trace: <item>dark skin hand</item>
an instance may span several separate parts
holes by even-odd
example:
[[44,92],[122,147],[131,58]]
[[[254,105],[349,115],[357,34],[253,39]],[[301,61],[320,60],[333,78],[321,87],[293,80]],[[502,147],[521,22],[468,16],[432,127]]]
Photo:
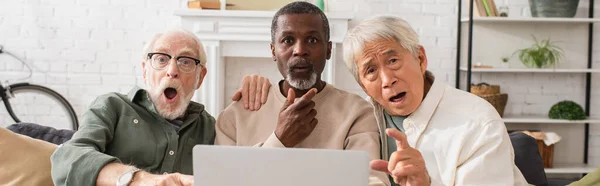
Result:
[[313,88],[296,101],[295,100],[295,91],[289,88],[287,99],[280,111],[276,128],[275,133],[285,147],[293,147],[295,146],[309,136],[316,126],[319,121],[315,118],[318,112],[314,109],[315,103],[312,99],[316,94],[317,90]]

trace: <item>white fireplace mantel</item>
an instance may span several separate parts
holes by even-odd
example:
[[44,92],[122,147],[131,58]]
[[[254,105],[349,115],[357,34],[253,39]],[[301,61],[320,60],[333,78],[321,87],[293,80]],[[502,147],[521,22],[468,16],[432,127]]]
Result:
[[[182,9],[175,11],[175,15],[181,17],[181,21],[182,27],[191,31],[199,37],[203,43],[207,54],[207,67],[209,72],[200,89],[194,96],[194,101],[202,103],[206,106],[206,110],[213,116],[217,116],[225,107],[224,102],[225,87],[224,88],[225,78],[225,57],[258,57],[271,58],[270,46],[269,45],[271,40],[270,29],[272,18],[275,12],[271,11],[199,10]],[[322,75],[323,80],[331,84],[335,85],[335,62],[342,59],[336,59],[336,48],[340,46],[348,29],[348,23],[354,16],[346,14],[332,13],[326,13],[329,20],[331,40],[333,44],[331,59],[326,64],[325,70]]]

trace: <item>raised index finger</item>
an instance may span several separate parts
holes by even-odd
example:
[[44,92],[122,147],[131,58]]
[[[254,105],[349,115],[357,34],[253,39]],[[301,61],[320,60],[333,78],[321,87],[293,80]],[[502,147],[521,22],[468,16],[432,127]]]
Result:
[[308,105],[312,102],[313,102],[312,99],[316,94],[317,90],[314,88],[312,88],[306,93],[298,100],[295,103],[294,109],[304,109],[304,107]]
[[396,129],[386,129],[386,134],[391,137],[395,139],[396,141],[397,148],[398,150],[410,148],[409,144],[408,143],[406,135],[402,132]]

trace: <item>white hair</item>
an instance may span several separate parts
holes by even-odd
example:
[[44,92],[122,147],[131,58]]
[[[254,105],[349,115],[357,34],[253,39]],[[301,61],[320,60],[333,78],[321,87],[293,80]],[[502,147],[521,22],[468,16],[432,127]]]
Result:
[[406,21],[396,16],[376,16],[362,22],[358,25],[350,30],[348,32],[343,42],[343,58],[348,68],[357,81],[360,83],[355,56],[359,56],[361,54],[366,43],[381,40],[393,40],[399,43],[403,47],[409,51],[413,56],[417,57],[420,45],[417,33],[414,30]]
[[153,48],[156,41],[163,35],[169,33],[176,33],[181,34],[190,38],[194,39],[194,40],[198,46],[199,49],[197,59],[201,60],[200,61],[200,63],[203,67],[207,67],[206,66],[207,59],[203,44],[197,36],[191,32],[182,28],[175,28],[173,29],[167,30],[167,31],[155,34],[150,41],[146,43],[143,49],[142,54],[143,60],[147,60],[147,54],[150,53]]
[[[155,85],[152,81],[148,81],[148,78],[146,78],[145,83],[151,100],[155,106],[158,114],[162,117],[171,120],[175,119],[184,115],[190,102],[193,95],[194,91],[188,92],[186,95],[182,87],[181,83],[176,81],[160,81]],[[142,53],[143,60],[147,60],[147,54],[151,52],[156,42],[162,35],[167,34],[175,33],[180,34],[186,37],[191,38],[195,41],[199,50],[198,53],[197,59],[199,59],[202,67],[206,67],[206,61],[207,57],[202,43],[197,36],[195,36],[192,32],[185,30],[181,28],[174,28],[161,33],[154,35],[152,39],[147,43],[145,45],[143,49],[143,55]],[[168,108],[161,107],[158,101],[163,92],[167,87],[171,87],[175,89],[183,95],[179,100],[179,107],[175,108],[170,108],[166,106]],[[196,67],[197,74],[195,78],[194,86],[199,83],[202,70],[198,70]],[[149,73],[151,70],[148,64],[147,66],[146,73]],[[147,74],[146,74],[147,77],[152,76]]]

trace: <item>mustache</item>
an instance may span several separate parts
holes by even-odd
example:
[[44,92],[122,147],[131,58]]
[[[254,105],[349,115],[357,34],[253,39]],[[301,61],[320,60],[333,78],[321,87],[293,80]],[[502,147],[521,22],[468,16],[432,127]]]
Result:
[[161,81],[159,85],[156,88],[156,90],[161,92],[161,93],[165,91],[165,89],[169,88],[173,88],[179,93],[181,93],[182,89],[181,91],[182,86],[181,82],[177,81]]
[[311,61],[310,60],[301,58],[302,59],[298,59],[290,61],[288,65],[288,71],[289,73],[292,69],[297,67],[298,66],[304,66],[310,68],[314,71],[314,63]]

